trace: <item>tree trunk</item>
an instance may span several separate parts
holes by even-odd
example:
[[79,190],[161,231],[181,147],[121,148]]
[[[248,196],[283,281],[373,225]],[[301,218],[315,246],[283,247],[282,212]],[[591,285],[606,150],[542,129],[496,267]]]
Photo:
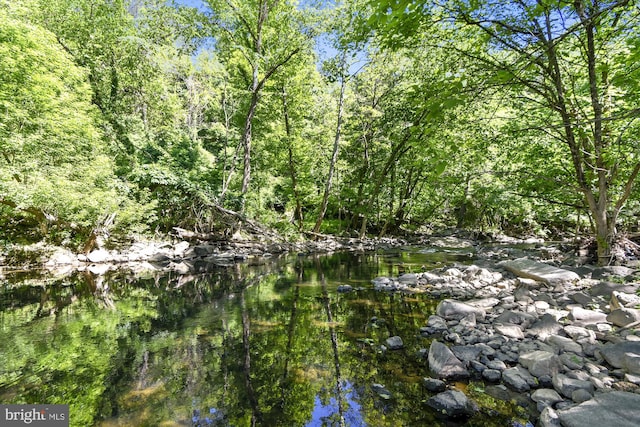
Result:
[[296,205],[294,217],[298,222],[298,229],[302,231],[303,225],[303,217],[301,200],[297,184],[297,176],[293,153],[293,148],[292,133],[290,124],[286,94],[286,91],[283,85],[282,92],[283,113],[285,122],[285,129],[287,137],[288,161],[289,173],[291,178],[292,192],[293,190]]
[[258,68],[256,64],[253,71],[253,79],[251,99],[245,122],[242,138],[243,154],[243,176],[241,192],[243,196],[247,193],[249,188],[251,175],[251,153],[252,131],[252,125],[259,98],[259,94],[260,88],[258,80]]
[[470,191],[470,187],[471,177],[468,175],[466,175],[465,180],[465,188],[462,202],[460,205],[457,216],[457,223],[456,227],[459,229],[463,228],[465,223],[467,211],[468,201]]
[[341,65],[341,80],[340,93],[338,103],[338,109],[337,122],[332,154],[329,171],[324,191],[323,198],[316,222],[313,231],[315,233],[319,233],[326,211],[329,197],[332,186],[332,182],[335,168],[337,162],[342,126],[344,110],[344,102],[346,86],[346,50],[342,52]]

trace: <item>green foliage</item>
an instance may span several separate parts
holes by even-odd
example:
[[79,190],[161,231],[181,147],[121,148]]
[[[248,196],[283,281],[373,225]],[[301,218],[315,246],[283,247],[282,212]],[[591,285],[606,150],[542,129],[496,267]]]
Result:
[[[640,102],[637,10],[630,4],[597,5],[582,11],[580,3],[540,2],[456,1],[441,2],[349,0],[317,9],[287,1],[209,1],[200,9],[160,0],[94,2],[86,0],[2,1],[0,39],[0,221],[4,239],[77,241],[115,212],[117,230],[122,236],[151,230],[166,232],[176,225],[206,231],[216,223],[213,203],[236,209],[293,236],[324,209],[323,192],[333,169],[324,229],[362,235],[393,233],[425,225],[499,229],[543,233],[586,225],[587,219],[610,218],[594,223],[601,236],[611,221],[631,228],[637,221],[639,189],[633,182],[639,167],[637,108]],[[596,13],[601,8],[593,29],[580,15]],[[342,94],[343,107],[338,139],[338,106]],[[338,161],[332,162],[333,144],[337,140]],[[555,25],[545,34],[545,18]]]
[[118,194],[121,184],[113,174],[113,164],[102,144],[98,114],[91,102],[91,93],[84,70],[74,64],[67,54],[57,43],[53,34],[35,25],[19,22],[2,13],[0,17],[0,91],[0,109],[4,118],[0,127],[0,164],[0,200],[4,205],[4,223],[10,223],[6,216],[12,217],[35,218],[46,238],[46,228],[52,226],[86,233],[105,215],[115,211],[128,202]]

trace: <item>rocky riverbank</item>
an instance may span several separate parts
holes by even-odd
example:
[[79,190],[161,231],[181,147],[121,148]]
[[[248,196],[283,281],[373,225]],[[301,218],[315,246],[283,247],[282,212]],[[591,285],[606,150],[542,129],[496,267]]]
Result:
[[[99,275],[111,270],[148,271],[170,272],[194,274],[203,273],[239,262],[264,259],[291,253],[304,254],[318,254],[342,251],[364,251],[381,250],[410,245],[445,249],[453,247],[457,250],[462,249],[469,256],[475,256],[476,247],[480,244],[473,233],[450,229],[438,235],[414,235],[407,238],[390,237],[378,238],[353,238],[328,235],[314,235],[312,239],[300,241],[288,241],[271,231],[263,236],[239,232],[225,240],[212,240],[209,235],[203,236],[183,232],[160,240],[139,239],[128,245],[111,246],[103,243],[89,251],[77,253],[67,248],[40,243],[28,245],[7,245],[0,253],[0,273],[18,270],[42,270],[57,276],[74,271],[87,271]],[[540,243],[538,239],[517,239],[502,235],[483,236],[483,241],[505,244]],[[467,238],[459,238],[460,233]],[[495,255],[489,251],[488,256]]]
[[530,420],[541,426],[639,426],[640,420],[640,318],[637,271],[626,267],[559,267],[527,258],[502,261],[494,254],[478,261],[481,265],[449,267],[395,277],[378,277],[373,282],[375,289],[386,292],[425,293],[441,299],[437,311],[419,331],[427,345],[422,351],[432,376],[424,379],[424,386],[434,394],[426,404],[452,418],[473,416],[479,406],[456,386],[458,380],[474,379],[484,381],[490,394],[508,399],[510,390],[519,393],[536,410]]
[[326,236],[319,240],[311,240],[300,242],[275,241],[271,239],[263,241],[241,239],[221,241],[178,240],[168,241],[140,240],[128,246],[114,249],[102,247],[86,253],[75,253],[66,248],[37,244],[26,246],[17,246],[0,255],[0,275],[18,270],[42,270],[54,276],[62,276],[77,271],[87,271],[100,276],[111,270],[127,270],[134,273],[146,271],[165,272],[175,272],[179,274],[197,274],[209,272],[221,267],[227,267],[239,262],[259,262],[272,257],[290,253],[306,254],[315,253],[327,253],[346,250],[355,251],[363,251],[396,247],[408,244],[404,240],[395,238],[367,239],[342,238]]

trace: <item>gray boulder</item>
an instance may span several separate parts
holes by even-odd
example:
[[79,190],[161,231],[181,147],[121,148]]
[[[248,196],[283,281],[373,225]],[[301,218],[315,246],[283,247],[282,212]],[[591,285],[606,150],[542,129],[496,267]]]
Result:
[[601,296],[610,297],[614,291],[622,292],[626,293],[633,294],[640,288],[640,283],[629,283],[625,284],[609,282],[600,282],[589,289],[590,293],[595,296]]
[[572,394],[571,399],[576,403],[581,403],[590,400],[593,396],[593,394],[584,389],[578,389],[572,392]]
[[582,327],[571,325],[566,325],[563,329],[566,334],[575,340],[584,340],[590,343],[594,343],[596,339],[596,335],[594,331]]
[[571,378],[563,374],[555,374],[552,379],[555,390],[562,395],[568,398],[572,398],[572,393],[576,390],[581,389],[585,390],[593,395],[594,389],[594,385],[590,381],[582,380]]
[[474,307],[485,309],[490,309],[499,304],[500,300],[496,298],[492,297],[467,301],[466,303]]
[[543,340],[550,336],[558,333],[563,327],[556,319],[553,315],[547,313],[542,316],[539,320],[531,325],[526,331],[527,335],[532,335]]
[[69,265],[77,263],[78,259],[75,254],[68,250],[64,249],[58,249],[53,253],[49,259],[45,264],[47,266],[65,265]]
[[592,279],[604,279],[612,277],[624,277],[632,275],[636,271],[631,268],[623,266],[606,266],[595,268],[592,272]]
[[509,324],[499,324],[494,324],[494,329],[502,335],[509,338],[520,339],[524,339],[524,334],[522,329],[519,325]]
[[636,427],[640,425],[640,395],[622,391],[614,391],[606,393],[598,393],[593,398],[578,405],[564,410],[556,411],[563,427],[583,427],[587,426],[610,427]]
[[539,389],[535,391],[531,394],[531,398],[535,403],[540,403],[544,406],[552,406],[556,403],[561,401],[564,399],[553,389],[542,388],[544,389]]
[[606,318],[607,321],[615,325],[620,327],[624,327],[630,324],[635,322],[640,321],[640,310],[629,308],[618,308],[620,309],[613,310]]
[[168,264],[171,260],[171,255],[167,253],[163,251],[164,252],[157,252],[150,256],[148,259],[149,262],[159,264]]
[[640,358],[640,342],[636,341],[627,341],[605,346],[600,350],[603,357],[609,364],[615,368],[624,368],[629,370],[633,374],[637,374],[639,373],[636,368],[640,368],[634,363],[639,356]]
[[507,310],[498,316],[494,321],[494,323],[497,323],[508,324],[506,323],[522,325],[523,327],[527,327],[536,320],[535,316],[531,314],[517,311]]
[[572,352],[578,354],[583,354],[582,346],[569,338],[557,335],[551,335],[544,341],[547,343],[557,348],[562,351]]
[[624,359],[625,369],[633,375],[640,375],[640,355],[632,353],[626,353]]
[[618,303],[618,304],[623,306],[632,308],[640,305],[640,295],[633,293],[629,293],[614,291],[612,294],[612,300],[615,299]]
[[445,414],[450,417],[459,417],[464,416],[468,417],[474,415],[478,410],[477,405],[466,396],[463,392],[456,390],[448,390],[432,397],[427,401],[427,405],[439,412]]
[[537,424],[541,427],[561,427],[560,420],[555,410],[553,410],[550,406],[546,406],[540,415],[539,424]]
[[560,355],[560,359],[565,366],[570,369],[577,370],[581,370],[584,366],[585,360],[583,357],[573,353],[568,352]]
[[445,320],[441,317],[436,315],[430,315],[427,322],[427,327],[432,328],[437,331],[442,331],[447,330],[448,327]]
[[594,298],[582,292],[577,292],[570,295],[569,296],[572,300],[581,305],[585,306],[592,303]]
[[521,365],[527,368],[532,375],[536,377],[546,376],[552,376],[561,371],[562,367],[561,359],[553,353],[545,351],[535,351],[520,355],[518,361]]
[[482,347],[474,345],[466,345],[462,346],[456,346],[450,347],[455,356],[463,362],[469,363],[473,360],[478,360],[479,356],[482,351]]
[[592,310],[588,310],[580,307],[574,307],[568,317],[571,321],[576,321],[584,325],[588,324],[603,323],[607,321],[606,319],[607,315],[601,312]]
[[524,368],[520,366],[509,368],[502,372],[502,379],[505,384],[514,390],[520,392],[524,392],[528,391],[533,387],[537,386],[537,380]]
[[453,353],[446,345],[435,340],[431,344],[429,351],[428,358],[429,367],[434,375],[440,378],[452,379],[457,378],[468,378],[470,375],[464,365]]
[[492,369],[485,369],[482,373],[482,377],[486,380],[492,382],[496,382],[500,380],[502,376],[502,374],[500,370]]
[[414,273],[407,273],[398,277],[398,281],[401,283],[408,285],[416,285],[418,281],[418,275]]
[[484,319],[485,315],[485,311],[480,308],[472,306],[463,302],[450,299],[445,299],[439,303],[436,309],[436,314],[441,317],[448,320],[455,319],[460,319],[472,313],[478,318]]
[[521,277],[528,278],[550,284],[554,284],[579,281],[580,277],[572,271],[562,269],[546,264],[534,261],[527,258],[520,258],[515,260],[499,262],[499,265],[515,274],[516,276]]

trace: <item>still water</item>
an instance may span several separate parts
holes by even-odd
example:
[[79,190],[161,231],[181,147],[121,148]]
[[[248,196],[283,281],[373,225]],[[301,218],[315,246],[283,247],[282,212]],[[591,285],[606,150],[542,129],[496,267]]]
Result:
[[[432,395],[422,387],[421,380],[430,373],[420,351],[430,344],[418,332],[439,302],[420,295],[391,294],[373,291],[370,279],[470,260],[467,254],[405,249],[391,252],[333,254],[329,256],[297,256],[242,263],[202,276],[157,275],[137,276],[116,271],[101,277],[84,272],[61,278],[10,275],[0,285],[0,403],[69,403],[71,426],[419,426],[458,425],[438,418],[424,402]],[[511,426],[512,407],[495,404],[470,420],[459,422],[461,426]],[[397,335],[405,341],[403,350],[380,350],[388,337]],[[483,397],[482,385],[458,384],[479,398]],[[340,285],[350,285],[357,290],[346,293],[336,291]]]

